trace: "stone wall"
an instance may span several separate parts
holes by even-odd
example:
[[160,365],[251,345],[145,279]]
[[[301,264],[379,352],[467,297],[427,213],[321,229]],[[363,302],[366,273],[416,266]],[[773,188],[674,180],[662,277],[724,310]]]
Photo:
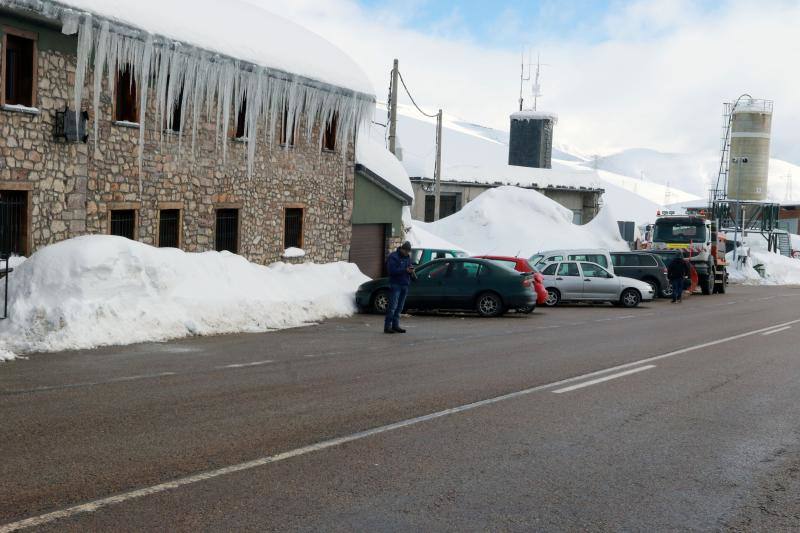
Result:
[[[348,259],[354,182],[354,146],[351,139],[346,154],[324,152],[319,149],[319,127],[315,128],[310,143],[299,128],[294,148],[283,148],[270,139],[258,143],[253,178],[247,179],[246,143],[228,138],[227,160],[223,160],[222,147],[217,145],[215,123],[201,118],[193,154],[191,126],[187,126],[184,136],[160,131],[152,91],[147,115],[143,168],[140,176],[138,156],[139,129],[114,123],[112,100],[104,81],[99,112],[98,143],[94,145],[93,116],[89,116],[89,144],[69,144],[53,139],[55,112],[71,104],[76,57],[63,51],[39,49],[37,114],[0,109],[0,189],[24,184],[30,187],[31,233],[30,253],[47,244],[79,235],[109,233],[109,210],[117,208],[133,208],[138,210],[137,239],[148,244],[157,244],[159,208],[182,208],[182,248],[190,252],[215,249],[215,208],[235,207],[240,210],[240,253],[251,260],[263,263],[279,260],[283,249],[283,210],[287,207],[304,207],[304,248],[310,261],[323,262]],[[88,72],[83,108],[91,111],[93,74]],[[259,138],[265,138],[265,131],[258,131]]]

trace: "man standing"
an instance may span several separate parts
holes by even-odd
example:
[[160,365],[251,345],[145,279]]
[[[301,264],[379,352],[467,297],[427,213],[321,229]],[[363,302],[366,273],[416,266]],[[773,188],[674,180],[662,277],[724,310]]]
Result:
[[405,333],[406,330],[400,327],[400,316],[404,307],[411,279],[415,277],[414,268],[411,263],[410,254],[413,246],[408,242],[404,242],[397,250],[389,255],[387,262],[387,270],[389,275],[390,289],[390,298],[386,313],[384,327],[384,333],[390,334],[397,333]]
[[682,296],[684,289],[685,278],[689,275],[689,270],[684,259],[677,254],[668,266],[668,276],[672,289],[672,302],[670,303],[682,302]]

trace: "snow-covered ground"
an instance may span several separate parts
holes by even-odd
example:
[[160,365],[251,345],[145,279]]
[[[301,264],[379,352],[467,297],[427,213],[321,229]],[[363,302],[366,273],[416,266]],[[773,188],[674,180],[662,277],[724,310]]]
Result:
[[[732,251],[726,255],[730,265],[729,272],[730,282],[754,285],[800,285],[800,260],[784,256],[767,250],[766,242],[762,236],[757,234],[750,234],[742,240],[743,244],[739,251],[739,261],[734,261]],[[794,250],[796,244],[800,244],[800,236],[791,235]],[[763,268],[764,274],[763,279],[755,268],[759,267]],[[732,240],[733,236],[729,234],[728,238]]]
[[628,250],[627,243],[621,239],[616,221],[607,210],[602,210],[594,220],[583,226],[572,223],[572,212],[537,191],[510,186],[505,186],[486,191],[467,204],[457,213],[433,223],[414,222],[414,227],[422,229],[475,254],[496,254],[528,257],[542,250],[558,248],[599,248],[615,250]]
[[225,252],[188,253],[175,249],[157,248],[114,236],[84,236],[43,248],[19,264],[10,278],[10,318],[0,323],[0,360],[13,358],[15,354],[39,351],[53,351],[164,340],[194,335],[263,331],[300,326],[331,317],[346,316],[355,312],[354,293],[358,285],[368,279],[354,265],[346,263],[292,265],[277,263],[267,267],[251,263],[239,256]]

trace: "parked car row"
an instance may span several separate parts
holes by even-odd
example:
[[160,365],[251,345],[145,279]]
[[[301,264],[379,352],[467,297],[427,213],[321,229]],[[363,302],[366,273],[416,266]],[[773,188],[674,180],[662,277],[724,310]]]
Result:
[[[412,260],[417,267],[417,280],[410,286],[405,310],[449,310],[474,311],[483,316],[499,316],[510,310],[529,314],[538,305],[554,306],[566,302],[606,302],[625,307],[635,307],[654,298],[672,296],[665,263],[666,252],[611,252],[603,250],[550,250],[536,254],[530,258],[487,255],[468,257],[462,252],[455,250],[414,249],[411,253]],[[363,310],[385,313],[389,300],[389,280],[384,278],[368,282],[360,286],[356,295],[357,304]]]

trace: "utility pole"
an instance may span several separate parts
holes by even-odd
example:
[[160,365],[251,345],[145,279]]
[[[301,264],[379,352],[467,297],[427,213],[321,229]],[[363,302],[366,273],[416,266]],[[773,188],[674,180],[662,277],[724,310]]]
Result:
[[434,218],[435,221],[439,220],[440,216],[441,186],[441,170],[442,148],[442,128],[443,114],[440,108],[437,115],[436,144],[436,157],[434,173],[435,183],[435,195]]
[[389,127],[389,150],[391,153],[396,155],[396,141],[397,119],[398,84],[399,68],[399,63],[398,59],[394,59],[391,80],[390,108]]

